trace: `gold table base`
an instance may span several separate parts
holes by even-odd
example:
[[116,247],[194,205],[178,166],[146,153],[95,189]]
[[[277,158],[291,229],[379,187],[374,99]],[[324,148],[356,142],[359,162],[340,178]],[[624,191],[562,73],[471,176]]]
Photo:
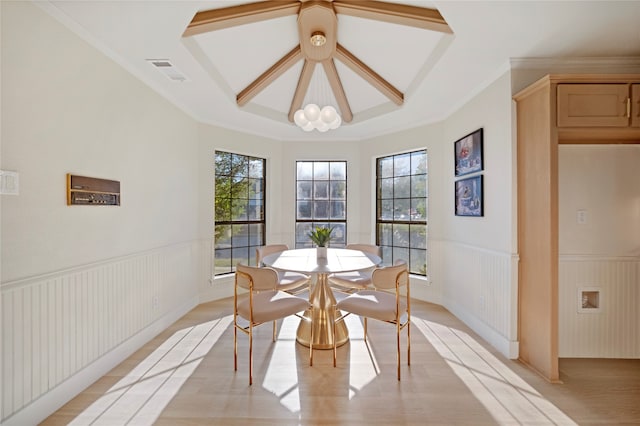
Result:
[[333,324],[336,317],[335,307],[336,301],[332,291],[328,284],[328,274],[324,273],[319,273],[317,277],[317,281],[310,294],[309,300],[314,310],[308,309],[304,314],[305,318],[311,318],[311,321],[301,321],[297,330],[297,342],[309,348],[313,328],[313,349],[332,349],[334,340],[337,346],[345,344],[348,340],[348,330],[343,320],[336,324],[335,337],[334,335]]

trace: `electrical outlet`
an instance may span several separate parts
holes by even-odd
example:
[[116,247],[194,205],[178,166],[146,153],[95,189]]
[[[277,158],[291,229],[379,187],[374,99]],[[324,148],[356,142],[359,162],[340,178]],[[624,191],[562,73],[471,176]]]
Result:
[[587,224],[588,219],[587,210],[582,209],[577,211],[577,223],[580,224]]

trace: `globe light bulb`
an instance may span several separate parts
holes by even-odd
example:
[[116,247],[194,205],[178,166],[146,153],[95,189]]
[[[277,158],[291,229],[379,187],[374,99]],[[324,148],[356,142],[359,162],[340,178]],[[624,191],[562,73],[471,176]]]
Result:
[[305,116],[308,120],[312,122],[317,120],[320,116],[320,109],[317,105],[312,103],[305,106],[304,111]]

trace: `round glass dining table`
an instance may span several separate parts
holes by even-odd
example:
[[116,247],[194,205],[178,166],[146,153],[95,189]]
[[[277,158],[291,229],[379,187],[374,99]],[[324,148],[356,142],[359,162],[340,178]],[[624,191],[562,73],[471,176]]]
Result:
[[328,248],[326,258],[318,258],[316,248],[295,249],[269,255],[264,257],[262,261],[267,266],[277,270],[297,272],[316,275],[317,278],[309,296],[309,301],[313,308],[305,312],[304,316],[311,319],[311,321],[301,321],[298,327],[296,341],[305,346],[309,346],[312,335],[314,349],[332,349],[334,340],[338,347],[348,341],[348,330],[343,320],[336,325],[335,337],[333,331],[333,323],[336,317],[335,306],[336,302],[335,297],[328,283],[328,276],[333,273],[357,271],[373,268],[381,263],[381,258],[373,254],[357,250],[332,248]]

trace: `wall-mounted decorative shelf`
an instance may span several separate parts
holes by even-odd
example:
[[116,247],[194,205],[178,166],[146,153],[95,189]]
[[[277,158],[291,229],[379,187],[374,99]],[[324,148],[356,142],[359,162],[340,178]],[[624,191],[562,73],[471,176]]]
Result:
[[578,289],[578,313],[595,313],[600,311],[602,302],[601,297],[601,289],[596,287],[583,287]]
[[120,182],[111,180],[72,175],[67,173],[67,205],[120,205]]

